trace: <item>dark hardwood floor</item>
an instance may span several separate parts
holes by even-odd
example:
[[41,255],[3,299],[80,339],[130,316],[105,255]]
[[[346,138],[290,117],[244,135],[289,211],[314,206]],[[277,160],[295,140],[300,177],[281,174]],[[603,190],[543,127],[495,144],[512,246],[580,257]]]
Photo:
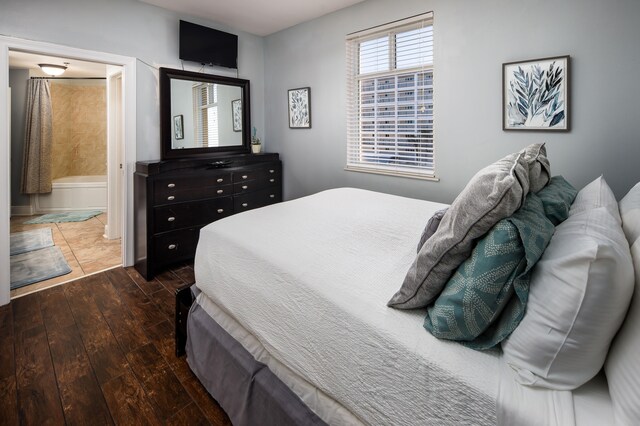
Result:
[[195,280],[191,265],[181,265],[147,282],[132,268],[118,268],[16,299],[0,309],[0,425],[112,424],[229,425],[230,421],[224,412],[202,386],[190,370],[184,357],[176,358],[174,351],[174,290]]

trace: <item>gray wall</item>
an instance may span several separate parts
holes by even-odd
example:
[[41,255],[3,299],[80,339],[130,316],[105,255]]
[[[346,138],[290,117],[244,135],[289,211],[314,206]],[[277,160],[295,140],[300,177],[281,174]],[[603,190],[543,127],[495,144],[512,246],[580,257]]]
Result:
[[[41,41],[138,58],[137,67],[137,160],[160,159],[158,80],[157,68],[161,66],[181,68],[181,63],[178,57],[178,41],[179,19],[183,19],[239,35],[239,77],[251,80],[251,97],[252,121],[260,128],[264,128],[264,38],[241,32],[223,25],[193,17],[184,16],[135,0],[0,0],[0,34]],[[235,76],[236,72],[221,68],[207,67],[207,73]],[[185,69],[200,70],[198,64],[185,63]]]
[[[534,142],[546,142],[553,173],[562,175],[579,188],[603,173],[619,198],[640,178],[640,84],[637,79],[640,66],[640,0],[541,0],[528,2],[501,0],[470,1],[456,0],[370,0],[349,8],[268,36],[265,43],[266,99],[266,145],[269,151],[280,152],[284,163],[285,198],[294,198],[332,187],[351,186],[450,203],[477,170],[507,154]],[[343,171],[346,155],[345,38],[348,33],[428,11],[434,11],[435,67],[435,133],[437,182],[433,182]],[[567,54],[572,56],[571,132],[563,134],[503,132],[501,124],[501,63]],[[313,129],[292,131],[287,124],[287,89],[311,86]]]
[[22,69],[11,69],[9,73],[9,85],[11,89],[11,185],[11,206],[26,206],[30,204],[30,196],[21,194],[20,190],[25,131],[27,86],[30,71]]

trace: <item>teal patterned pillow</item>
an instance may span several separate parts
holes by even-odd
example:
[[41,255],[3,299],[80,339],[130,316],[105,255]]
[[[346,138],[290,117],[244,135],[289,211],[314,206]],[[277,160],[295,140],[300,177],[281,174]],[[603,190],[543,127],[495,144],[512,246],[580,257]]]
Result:
[[537,193],[543,202],[546,217],[556,226],[565,220],[568,216],[570,208],[577,194],[577,190],[561,176],[553,176],[548,185],[542,190]]
[[[532,268],[542,255],[554,232],[554,222],[566,219],[569,210],[562,207],[567,200],[569,206],[577,193],[564,179],[560,178],[536,194],[530,193],[522,207],[510,217],[499,222],[478,242],[471,255],[455,272],[434,304],[430,307],[424,324],[425,328],[438,338],[460,341],[472,348],[482,350],[493,347],[503,340],[514,330],[524,315],[529,289],[529,281]],[[552,215],[553,221],[547,218],[547,214]]]

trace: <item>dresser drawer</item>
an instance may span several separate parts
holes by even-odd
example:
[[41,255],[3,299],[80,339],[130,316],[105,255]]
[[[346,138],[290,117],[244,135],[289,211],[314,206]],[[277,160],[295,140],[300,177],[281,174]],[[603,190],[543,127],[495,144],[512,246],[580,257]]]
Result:
[[262,180],[270,178],[280,178],[281,167],[279,163],[246,170],[233,172],[232,176],[232,180],[234,184],[241,183],[254,180]]
[[194,228],[183,229],[164,233],[152,237],[152,243],[154,247],[153,253],[154,261],[157,265],[168,264],[187,259],[193,258],[199,237],[200,227],[192,227]]
[[233,183],[233,191],[234,195],[236,195],[248,193],[263,189],[267,187],[276,186],[280,185],[280,178],[275,176],[268,178],[262,178],[257,180],[253,180],[245,182]]
[[159,233],[177,229],[207,224],[232,214],[233,204],[231,197],[221,197],[219,198],[203,201],[176,204],[154,208],[155,233]]
[[205,174],[201,175],[185,177],[158,179],[155,184],[154,193],[154,205],[158,205],[209,198],[220,196],[230,195],[232,190],[230,173],[225,174],[211,175]]
[[269,187],[262,190],[251,193],[234,196],[234,212],[237,213],[245,211],[275,203],[280,202],[282,197],[281,192],[281,188],[279,187]]

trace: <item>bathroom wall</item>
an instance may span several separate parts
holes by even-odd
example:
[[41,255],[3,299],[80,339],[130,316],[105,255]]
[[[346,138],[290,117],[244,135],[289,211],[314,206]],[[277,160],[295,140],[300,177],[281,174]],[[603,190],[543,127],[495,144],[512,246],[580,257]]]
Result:
[[106,84],[105,80],[53,80],[51,84],[51,90],[53,117],[52,170],[52,179],[68,176],[107,175],[107,137]]

